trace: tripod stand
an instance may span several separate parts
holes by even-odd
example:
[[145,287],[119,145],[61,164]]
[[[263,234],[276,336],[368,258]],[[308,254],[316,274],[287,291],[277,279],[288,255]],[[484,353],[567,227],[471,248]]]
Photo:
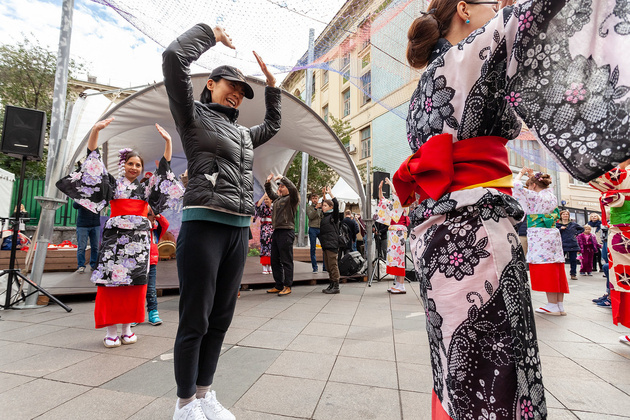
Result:
[[381,264],[386,264],[385,261],[386,255],[383,255],[382,242],[381,236],[377,230],[375,235],[376,245],[376,257],[371,263],[373,267],[372,274],[368,282],[368,287],[371,287],[372,283],[375,278],[378,282],[383,278],[381,275]]
[[[38,292],[40,292],[59,305],[68,312],[72,310],[48,292],[43,288],[20,273],[20,269],[15,268],[15,264],[19,229],[20,219],[20,214],[23,192],[23,186],[26,162],[26,157],[22,155],[22,163],[21,167],[17,202],[16,209],[16,217],[11,219],[13,223],[12,243],[9,269],[0,271],[0,277],[7,275],[7,283],[5,303],[4,308],[5,310],[22,301],[26,300],[26,298]],[[20,279],[25,282],[31,285],[35,290],[30,293],[26,294],[23,290],[19,290],[20,283]],[[16,298],[12,300],[11,292],[14,281],[18,287],[18,292]]]

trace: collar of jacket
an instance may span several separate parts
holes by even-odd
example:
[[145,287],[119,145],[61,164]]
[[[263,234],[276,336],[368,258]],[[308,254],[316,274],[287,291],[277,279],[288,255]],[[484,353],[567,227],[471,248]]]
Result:
[[235,123],[239,115],[238,109],[228,107],[215,103],[205,103],[204,106],[211,110],[224,114],[228,118],[230,122]]

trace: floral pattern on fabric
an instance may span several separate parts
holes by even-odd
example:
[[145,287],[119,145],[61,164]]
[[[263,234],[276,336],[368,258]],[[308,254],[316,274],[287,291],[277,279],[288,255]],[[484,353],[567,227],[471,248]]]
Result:
[[[169,163],[163,158],[153,176],[141,183],[137,179],[132,182],[123,176],[117,179],[107,172],[99,151],[95,150],[90,153],[79,171],[73,172],[56,183],[60,190],[83,206],[95,212],[100,212],[112,199],[133,199],[148,202],[157,215],[167,208],[178,205],[181,201],[184,189],[170,169]],[[134,215],[121,215],[110,218],[105,224],[99,250],[99,259],[97,267],[92,273],[91,280],[96,284],[108,286],[135,285],[146,285],[149,266],[150,236],[150,221],[145,217]]]
[[386,265],[388,269],[388,273],[396,275],[404,275],[407,232],[407,226],[400,224],[403,219],[407,219],[407,225],[410,220],[405,217],[406,211],[396,194],[391,194],[391,200],[385,199],[380,200],[377,206],[376,212],[373,219],[378,222],[389,226],[387,236],[387,260]]
[[[271,257],[271,244],[273,231],[273,227],[271,223],[260,223],[260,257]],[[258,218],[263,219],[272,217],[272,207],[269,207],[263,203],[259,206],[256,206],[255,211],[254,222]]]
[[396,194],[392,194],[391,200],[385,199],[380,200],[377,206],[376,212],[373,218],[376,221],[389,226],[393,224],[398,223],[401,217],[405,215],[406,211]]
[[[561,236],[559,231],[555,226],[555,220],[551,228],[541,227],[528,227],[527,232],[528,247],[527,262],[534,264],[563,263],[565,262]],[[552,214],[557,208],[557,199],[553,192],[550,188],[537,192],[525,188],[519,183],[515,183],[514,188],[514,197],[517,198],[527,215]]]
[[[517,138],[520,130],[519,116],[543,144],[575,178],[584,181],[593,179],[630,155],[630,119],[630,62],[627,56],[617,53],[626,47],[630,32],[627,27],[629,0],[527,0],[502,10],[495,18],[454,47],[444,39],[440,39],[411,99],[407,123],[408,141],[414,152],[434,135],[449,133],[459,140],[481,136],[499,136],[509,139]],[[457,71],[464,65],[467,72]]]
[[[476,188],[448,194],[438,200],[424,200],[410,215],[415,225],[410,235],[411,249],[420,285],[421,298],[426,312],[435,393],[452,419],[517,418],[517,413],[532,419],[544,419],[547,415],[531,300],[522,247],[513,226],[524,214],[516,199],[491,189]],[[439,261],[440,251],[459,241],[467,243],[461,250],[472,244],[477,247],[475,258],[463,258],[458,270],[447,268],[448,263]]]

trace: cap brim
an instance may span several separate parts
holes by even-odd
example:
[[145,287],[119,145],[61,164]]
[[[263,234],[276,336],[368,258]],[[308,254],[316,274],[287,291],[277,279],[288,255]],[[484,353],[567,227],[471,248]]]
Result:
[[236,77],[222,75],[220,77],[231,81],[240,82],[245,88],[244,96],[248,99],[250,99],[250,100],[254,98],[254,92],[251,86],[246,82]]

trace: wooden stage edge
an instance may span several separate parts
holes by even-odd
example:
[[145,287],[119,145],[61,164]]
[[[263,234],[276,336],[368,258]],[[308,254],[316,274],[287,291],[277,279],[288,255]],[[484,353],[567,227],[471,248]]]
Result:
[[[96,288],[90,281],[90,273],[89,269],[83,274],[78,274],[73,271],[59,272],[44,272],[41,286],[54,296],[69,295],[96,294]],[[262,267],[259,262],[259,257],[247,257],[241,284],[242,289],[271,287],[274,285],[273,274],[262,274]],[[328,272],[321,272],[322,266],[319,262],[319,273],[313,273],[310,262],[294,261],[294,287],[303,284],[314,285],[319,283],[324,284],[328,283]],[[158,291],[167,290],[175,290],[179,287],[176,264],[175,260],[159,261],[157,268],[156,287]],[[342,277],[339,282],[344,283],[350,281],[367,281],[367,277],[363,275],[358,276]]]

